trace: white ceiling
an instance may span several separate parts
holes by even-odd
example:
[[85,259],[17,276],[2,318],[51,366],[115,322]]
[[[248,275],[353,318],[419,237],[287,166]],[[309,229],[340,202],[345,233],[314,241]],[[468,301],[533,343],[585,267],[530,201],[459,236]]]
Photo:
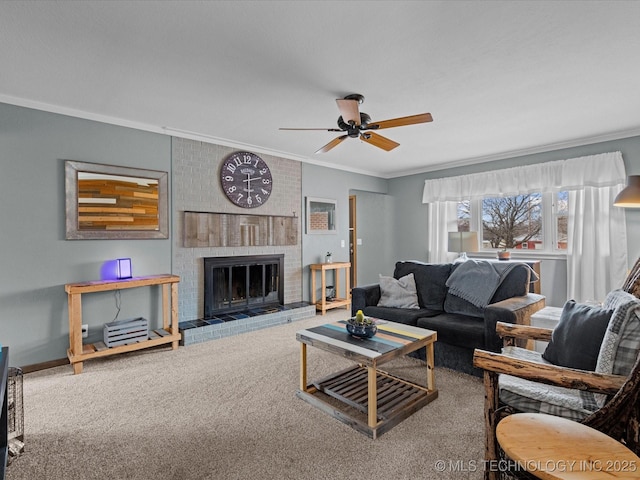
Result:
[[[388,178],[396,176],[640,134],[640,2],[632,1],[240,1],[5,1],[0,1],[0,102],[9,103],[218,143]],[[339,113],[334,99],[356,92],[366,96],[361,109],[377,121],[430,111],[435,122],[379,131],[402,145],[389,153],[352,138],[325,154],[313,153],[339,133],[280,131],[279,127],[335,127]]]

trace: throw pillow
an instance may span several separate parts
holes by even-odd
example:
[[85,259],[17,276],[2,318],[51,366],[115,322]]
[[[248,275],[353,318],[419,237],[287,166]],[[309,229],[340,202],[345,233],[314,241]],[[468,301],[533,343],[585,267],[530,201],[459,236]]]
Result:
[[392,277],[379,275],[379,281],[381,292],[381,297],[377,305],[380,307],[406,308],[417,309],[419,308],[415,281],[413,273],[407,275],[398,279]]
[[[600,351],[595,371],[599,373],[628,376],[631,371],[640,350],[640,299],[620,289],[610,291],[604,302],[604,308],[613,309],[613,314],[606,331]],[[596,400],[599,406],[603,406],[607,399],[605,394],[596,394]]]
[[551,340],[542,356],[546,360],[556,365],[590,371],[595,370],[603,338],[613,312],[614,311],[597,306],[577,303],[572,299],[565,304],[558,324],[553,331]]

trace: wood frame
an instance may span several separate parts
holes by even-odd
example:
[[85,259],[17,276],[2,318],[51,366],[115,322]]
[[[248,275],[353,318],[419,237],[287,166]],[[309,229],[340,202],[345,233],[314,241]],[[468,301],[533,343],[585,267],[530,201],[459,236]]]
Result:
[[[66,231],[66,240],[87,239],[165,239],[169,238],[168,204],[168,173],[161,171],[65,160]],[[106,179],[106,182],[115,181],[124,177],[146,180],[157,184],[157,194],[149,195],[151,202],[150,207],[157,209],[157,223],[145,226],[137,224],[127,228],[126,221],[117,226],[107,227],[103,225],[95,229],[80,226],[79,189],[78,176],[83,173],[96,174],[106,177],[113,176],[113,180]],[[95,217],[104,220],[107,214],[97,211]],[[157,195],[157,203],[152,202]],[[133,214],[124,214],[130,218]]]

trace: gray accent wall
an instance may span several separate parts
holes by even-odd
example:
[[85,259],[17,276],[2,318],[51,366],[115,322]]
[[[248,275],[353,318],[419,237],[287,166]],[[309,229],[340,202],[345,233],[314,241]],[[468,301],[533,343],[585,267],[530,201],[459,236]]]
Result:
[[[624,159],[627,175],[640,175],[640,136],[586,145],[472,165],[389,179],[388,192],[395,200],[396,209],[394,213],[395,244],[396,254],[399,259],[416,259],[427,261],[426,241],[428,232],[427,205],[422,204],[422,196],[425,179],[441,178],[559,160],[567,159],[613,151],[621,151]],[[541,258],[542,294],[547,297],[546,304],[562,307],[566,301],[567,290],[566,259],[556,258]],[[640,209],[626,209],[627,239],[626,245],[621,244],[618,248],[627,248],[630,268],[640,255]]]
[[[69,342],[67,299],[64,284],[99,279],[101,266],[105,261],[123,257],[131,257],[135,276],[182,272],[184,265],[192,260],[180,243],[182,226],[177,215],[186,209],[227,209],[226,201],[219,204],[205,195],[192,195],[188,192],[190,179],[198,176],[197,189],[217,185],[216,166],[230,148],[176,139],[173,145],[169,136],[0,103],[0,343],[11,348],[11,366],[26,366],[65,358]],[[623,153],[628,174],[640,174],[640,136],[481,164],[395,178],[389,180],[276,157],[268,159],[291,194],[277,194],[266,206],[269,214],[294,214],[300,217],[300,246],[289,253],[295,264],[287,267],[290,280],[289,301],[310,299],[309,264],[323,262],[326,251],[332,251],[334,261],[349,261],[349,195],[355,195],[357,204],[357,236],[363,240],[358,249],[358,284],[376,283],[380,274],[391,274],[396,260],[427,260],[427,207],[421,203],[424,180],[619,150]],[[64,159],[150,169],[170,172],[169,182],[171,198],[170,217],[172,238],[163,240],[65,240]],[[119,300],[113,291],[83,295],[83,323],[89,324],[90,340],[101,339],[103,323],[142,315],[154,325],[161,317],[160,288],[122,290]],[[337,200],[337,229],[335,234],[321,235],[307,234],[305,230],[305,199],[310,196]],[[542,293],[547,296],[549,305],[562,306],[566,298],[566,265],[562,259],[542,259]],[[640,255],[640,214],[639,210],[626,210],[628,236],[627,245],[630,267]],[[188,289],[182,289],[181,312],[190,317],[199,315],[199,296]],[[185,277],[185,283],[194,283],[200,274]],[[173,190],[177,177],[181,188]],[[177,165],[172,155],[184,162]]]
[[[69,344],[67,297],[64,284],[99,279],[101,266],[105,261],[125,257],[132,258],[133,272],[136,276],[171,272],[171,240],[65,240],[65,198],[64,159],[166,171],[171,171],[171,152],[170,137],[0,103],[0,343],[10,347],[10,365],[23,366],[64,358]],[[161,317],[161,299],[157,287],[122,290],[119,320],[143,315],[151,321]],[[90,337],[102,338],[102,325],[113,320],[117,313],[114,291],[83,295],[83,323],[88,324]]]
[[[375,177],[337,170],[313,164],[302,163],[302,197],[301,211],[305,213],[303,220],[302,251],[303,279],[303,299],[308,301],[311,297],[310,292],[310,264],[324,262],[324,258],[327,251],[332,251],[334,262],[349,262],[349,196],[352,191],[359,191],[386,194],[387,186],[387,180]],[[306,196],[337,200],[336,212],[337,222],[335,234],[307,234],[306,229]],[[367,263],[388,264],[393,261],[391,250],[385,252],[374,253],[359,259],[358,264],[363,266]],[[358,219],[358,223],[364,225],[368,222],[375,225],[381,230],[387,228],[388,220],[374,211],[369,219],[367,214]],[[365,201],[357,201],[357,207],[364,206]],[[332,277],[328,274],[327,281]],[[320,281],[318,273],[317,284]],[[343,240],[345,247],[341,246]],[[357,282],[360,283],[360,275]]]

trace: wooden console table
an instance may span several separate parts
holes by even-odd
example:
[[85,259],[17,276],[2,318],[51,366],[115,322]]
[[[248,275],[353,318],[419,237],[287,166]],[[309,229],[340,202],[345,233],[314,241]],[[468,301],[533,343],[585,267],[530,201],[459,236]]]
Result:
[[[316,310],[321,311],[323,316],[328,309],[344,307],[349,311],[351,304],[350,271],[351,264],[348,262],[337,262],[335,263],[322,263],[310,265],[311,277],[311,293],[312,301],[316,306]],[[328,302],[326,298],[326,272],[329,270],[335,270],[334,283],[336,297]],[[344,270],[345,276],[345,295],[341,298],[337,297],[340,293],[340,270]],[[316,274],[318,271],[321,275],[321,299],[317,301],[316,284]]]
[[[178,328],[178,284],[180,280],[179,276],[167,274],[156,275],[126,279],[97,281],[66,284],[65,289],[68,295],[69,331],[70,347],[67,354],[75,374],[82,373],[83,361],[99,357],[103,357],[126,352],[138,350],[164,344],[171,343],[174,350],[178,348],[179,341],[181,337]],[[82,310],[81,297],[83,293],[88,293],[149,286],[162,285],[163,328],[153,331],[150,340],[108,348],[98,344],[82,344]]]

